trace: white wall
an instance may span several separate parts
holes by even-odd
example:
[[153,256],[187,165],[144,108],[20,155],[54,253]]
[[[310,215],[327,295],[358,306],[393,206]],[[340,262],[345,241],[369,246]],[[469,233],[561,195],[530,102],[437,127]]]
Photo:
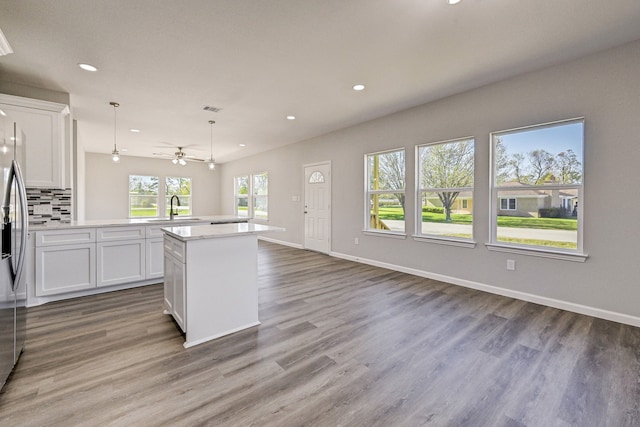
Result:
[[[640,198],[636,196],[640,183],[637,168],[640,158],[640,41],[558,66],[527,74],[306,141],[226,164],[221,169],[221,213],[233,213],[233,175],[269,171],[270,224],[287,227],[286,233],[279,233],[277,238],[295,244],[303,244],[303,202],[291,202],[291,195],[303,195],[303,164],[331,160],[333,168],[333,195],[332,250],[337,254],[391,264],[399,268],[419,270],[433,276],[478,287],[489,284],[498,293],[524,293],[532,299],[612,318],[621,315],[624,321],[640,324],[640,263],[638,259]],[[489,239],[489,132],[576,117],[585,117],[585,140],[584,251],[590,255],[585,264],[529,256],[489,252],[484,245]],[[363,157],[366,153],[405,146],[407,157],[407,227],[410,235],[414,218],[414,145],[467,136],[476,137],[475,209],[474,222],[476,247],[472,249],[393,239],[364,235]],[[517,271],[506,271],[506,258],[516,259]],[[360,244],[354,245],[354,237],[358,237]]]
[[205,164],[190,162],[184,167],[173,165],[169,160],[122,156],[119,163],[112,163],[110,154],[87,153],[85,155],[85,219],[116,219],[128,217],[128,193],[129,175],[145,175],[158,176],[163,183],[166,176],[188,177],[192,178],[192,215],[213,215],[218,213],[218,200],[219,188],[217,176],[218,171],[210,171]]

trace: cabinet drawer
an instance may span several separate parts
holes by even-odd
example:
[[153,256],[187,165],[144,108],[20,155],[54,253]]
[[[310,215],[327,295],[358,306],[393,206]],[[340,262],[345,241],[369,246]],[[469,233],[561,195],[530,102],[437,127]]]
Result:
[[95,229],[91,228],[84,229],[75,228],[71,229],[46,231],[38,231],[35,233],[36,237],[35,244],[36,247],[41,247],[58,245],[75,244],[94,243],[96,240],[96,236]]
[[170,237],[164,236],[164,247],[165,253],[168,253],[174,257],[179,261],[183,263],[185,262],[185,244],[178,240]]
[[124,240],[145,239],[145,226],[124,226],[122,227],[113,227],[97,228],[97,241],[100,242],[119,241]]

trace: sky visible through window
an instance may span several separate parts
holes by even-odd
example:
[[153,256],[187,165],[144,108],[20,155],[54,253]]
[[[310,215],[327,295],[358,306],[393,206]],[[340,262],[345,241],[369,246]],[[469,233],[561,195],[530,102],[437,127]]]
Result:
[[567,124],[560,124],[550,127],[533,129],[529,131],[519,130],[512,133],[500,134],[499,136],[504,146],[507,155],[512,155],[516,153],[520,153],[527,152],[533,149],[542,149],[550,153],[555,155],[568,149],[573,150],[577,157],[583,159],[583,122],[574,122]]

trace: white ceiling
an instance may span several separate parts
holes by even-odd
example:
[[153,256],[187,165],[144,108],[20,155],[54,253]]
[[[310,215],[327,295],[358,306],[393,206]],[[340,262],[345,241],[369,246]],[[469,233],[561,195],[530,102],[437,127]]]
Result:
[[[440,0],[0,0],[0,26],[15,53],[0,58],[0,78],[9,82],[71,93],[72,114],[78,121],[78,137],[87,151],[109,153],[113,146],[113,109],[108,102],[118,101],[117,144],[131,155],[151,157],[154,152],[175,150],[160,145],[187,146],[186,153],[207,158],[210,150],[210,119],[214,119],[213,154],[220,163],[306,139],[512,76],[575,58],[640,38],[640,0],[464,0],[453,7]],[[96,73],[83,72],[76,65],[82,61],[99,67]],[[223,109],[217,113],[202,111],[205,104]],[[357,82],[368,86],[360,93],[350,89]],[[140,134],[129,133],[130,128],[142,129]],[[294,121],[285,120],[290,113],[298,118]]]

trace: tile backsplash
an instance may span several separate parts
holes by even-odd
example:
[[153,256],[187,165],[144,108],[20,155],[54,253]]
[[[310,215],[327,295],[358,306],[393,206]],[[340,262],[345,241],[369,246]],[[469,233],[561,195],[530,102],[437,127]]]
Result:
[[72,193],[71,189],[26,188],[29,217],[29,225],[38,225],[47,224],[52,222],[67,223],[71,222],[71,205]]

